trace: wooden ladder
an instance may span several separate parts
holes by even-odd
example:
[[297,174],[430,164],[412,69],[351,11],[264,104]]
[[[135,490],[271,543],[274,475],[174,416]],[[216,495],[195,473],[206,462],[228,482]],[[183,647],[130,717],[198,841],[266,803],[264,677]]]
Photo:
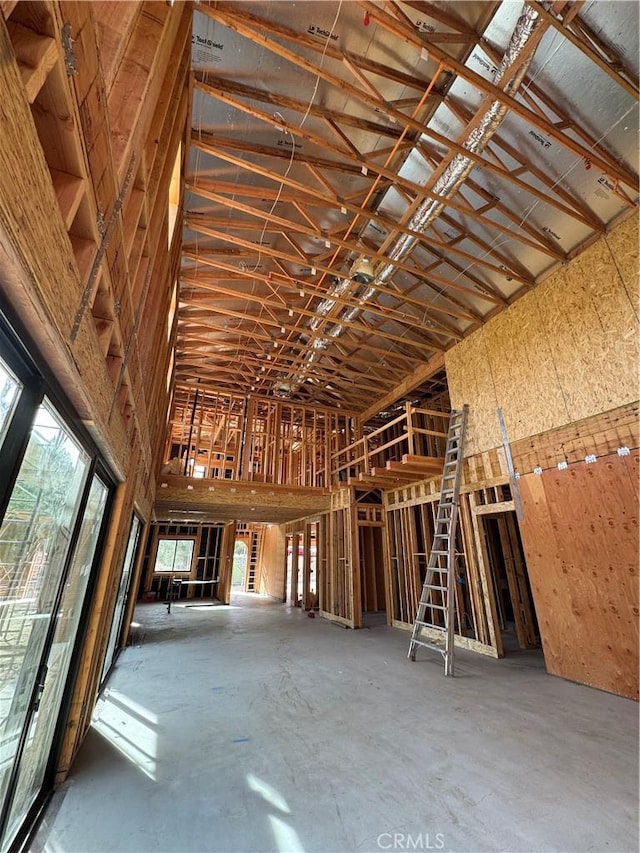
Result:
[[468,408],[465,404],[462,409],[451,411],[446,447],[440,499],[437,512],[433,541],[415,621],[413,627],[408,656],[414,662],[418,646],[438,652],[443,655],[445,675],[454,676],[454,652],[456,560],[455,543],[463,453],[463,445]]

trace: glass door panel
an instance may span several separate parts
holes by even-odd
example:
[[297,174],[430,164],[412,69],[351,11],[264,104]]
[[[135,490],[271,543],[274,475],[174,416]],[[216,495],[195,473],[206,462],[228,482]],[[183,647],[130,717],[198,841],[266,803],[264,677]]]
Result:
[[2,446],[6,432],[20,394],[22,384],[12,373],[0,359],[0,446]]
[[48,654],[46,679],[39,705],[30,722],[28,733],[20,760],[19,774],[5,837],[11,840],[41,789],[49,758],[84,601],[108,495],[108,489],[99,479],[94,478],[86,506],[73,558],[57,613],[54,637]]
[[5,577],[0,609],[0,803],[4,803],[37,679],[50,625],[53,618],[70,542],[89,465],[89,457],[67,430],[49,402],[45,400],[37,412],[27,447],[0,530],[0,561]]
[[140,520],[134,515],[131,527],[115,608],[101,678],[102,683],[114,659],[115,649],[121,630],[124,610],[128,595],[131,574],[135,557],[140,527]]

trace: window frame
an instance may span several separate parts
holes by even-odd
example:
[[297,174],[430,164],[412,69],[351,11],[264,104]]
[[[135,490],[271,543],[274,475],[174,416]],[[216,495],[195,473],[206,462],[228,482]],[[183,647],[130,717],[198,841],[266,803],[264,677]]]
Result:
[[[196,554],[197,537],[193,536],[160,534],[156,536],[153,554],[153,565],[152,576],[165,577],[175,575],[190,576],[193,570]],[[158,550],[161,542],[170,541],[180,542],[187,541],[191,543],[191,556],[189,568],[188,570],[175,569],[175,554],[174,557],[174,566],[170,569],[157,569]]]

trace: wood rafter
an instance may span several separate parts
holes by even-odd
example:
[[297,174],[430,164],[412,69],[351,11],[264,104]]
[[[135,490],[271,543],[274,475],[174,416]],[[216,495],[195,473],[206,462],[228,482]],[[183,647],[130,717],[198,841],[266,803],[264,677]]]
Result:
[[[286,312],[292,312],[302,317],[316,317],[315,312],[295,304],[295,300],[290,300],[288,304],[276,301],[271,302],[262,295],[258,294],[249,294],[242,290],[231,288],[226,288],[215,278],[208,282],[201,277],[197,279],[183,276],[181,280],[182,286],[180,298],[193,304],[194,294],[199,290],[204,292],[211,291],[235,299],[273,307]],[[413,313],[385,308],[372,303],[366,307],[366,313],[380,318],[384,321],[389,320],[413,329],[422,319]],[[461,334],[452,327],[444,327],[434,323],[428,327],[432,333],[443,335],[448,338],[460,338]],[[343,307],[358,307],[358,303],[354,300],[336,298]],[[290,293],[300,293],[295,289],[290,287]],[[242,280],[239,275],[236,280]]]
[[[334,8],[336,33],[306,31],[277,4],[254,5],[255,14],[242,2],[203,2],[196,5],[196,27],[213,20],[220,45],[244,46],[231,64],[194,64],[190,85],[194,98],[186,190],[176,349],[176,376],[243,395],[288,393],[292,400],[374,414],[375,405],[386,406],[442,369],[443,352],[509,305],[556,265],[567,261],[607,229],[616,215],[637,204],[637,177],[633,158],[618,155],[620,127],[607,148],[608,127],[582,120],[585,108],[557,95],[569,85],[553,86],[554,59],[536,55],[541,38],[560,40],[625,102],[638,94],[638,78],[609,33],[589,27],[587,3],[525,1],[541,16],[535,29],[498,80],[474,70],[481,51],[497,67],[503,59],[487,27],[505,11],[499,0],[477,4],[415,0],[357,0]],[[473,131],[496,103],[502,110],[497,126],[476,150],[467,147]],[[372,263],[376,274],[370,285],[352,280],[353,263],[363,256]],[[462,179],[440,196],[438,179],[453,167],[465,169]],[[604,189],[585,191],[585,171],[592,167]],[[525,67],[523,84],[513,89],[506,84]],[[364,13],[371,28],[360,29]],[[260,56],[263,75],[253,67]]]
[[[325,204],[337,210],[344,206],[348,209],[353,208],[332,186],[329,194],[319,191],[311,192],[308,185],[245,158],[237,157],[226,148],[256,152],[251,146],[233,141],[222,140],[197,131],[191,138],[192,145],[199,149],[248,172],[271,179],[307,196],[312,195],[315,199],[316,204]],[[508,210],[504,203],[496,203],[496,210],[502,211],[513,224],[511,228],[484,216],[484,211],[478,213],[468,201],[448,199],[447,207],[483,224],[487,228],[506,235],[511,239],[522,242],[559,259],[564,258],[560,249],[545,235],[536,230],[528,223],[522,223],[522,229],[536,238],[532,241],[514,231],[513,225],[519,225],[519,218],[517,214]],[[416,197],[438,200],[439,196],[425,188],[399,176],[393,183],[397,189],[406,189]],[[274,149],[268,155],[280,159],[288,159],[284,152]],[[343,170],[355,174],[352,167]],[[361,208],[355,208],[354,212],[360,212]],[[419,143],[416,150],[422,150]]]
[[[543,131],[564,147],[576,154],[579,158],[589,160],[607,173],[631,187],[636,187],[638,183],[638,175],[625,168],[607,153],[601,150],[593,151],[586,148],[558,129],[553,122],[542,118],[533,111],[472,70],[462,64],[433,44],[429,44],[430,52],[460,77],[475,86],[484,94],[500,102],[525,121]],[[367,0],[357,0],[381,26],[405,38],[416,46],[426,44],[420,34],[372,3]],[[551,21],[544,20],[547,26],[551,25]]]
[[532,0],[527,0],[528,4],[534,8],[552,26],[558,30],[562,35],[595,64],[619,86],[634,98],[639,95],[638,77],[622,60],[617,51],[601,39],[579,18],[572,16],[570,11],[563,17],[558,18],[539,3]]
[[[196,263],[219,270],[225,271],[246,279],[260,281],[270,286],[275,283],[277,288],[274,293],[279,292],[283,288],[299,294],[302,290],[303,295],[324,299],[329,294],[327,290],[316,287],[308,282],[303,282],[299,279],[293,281],[287,272],[273,273],[266,275],[260,274],[253,271],[242,270],[217,258],[213,259],[185,250],[183,257]],[[404,305],[409,305],[424,311],[428,308],[422,299],[411,297],[410,291],[395,291],[385,286],[377,286],[377,291],[390,297]],[[434,310],[438,313],[464,320],[477,320],[481,319],[480,315],[473,311],[455,310],[444,305]],[[343,296],[335,295],[331,297],[346,307],[353,307],[354,303]],[[419,277],[419,272],[414,268],[412,272],[415,278]]]

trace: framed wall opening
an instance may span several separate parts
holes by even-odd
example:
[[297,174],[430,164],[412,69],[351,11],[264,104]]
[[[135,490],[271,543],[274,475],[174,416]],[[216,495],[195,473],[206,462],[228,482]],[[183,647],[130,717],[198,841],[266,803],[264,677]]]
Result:
[[246,591],[246,585],[249,561],[249,546],[247,542],[244,538],[236,538],[234,545],[232,576],[232,592],[242,592]]
[[384,534],[382,526],[358,526],[359,546],[362,617],[363,626],[371,627],[377,624],[387,624],[387,594],[383,548]]
[[515,511],[508,511],[482,517],[482,530],[486,545],[493,592],[496,606],[497,622],[501,635],[503,651],[506,655],[519,650],[541,648],[538,623]]

